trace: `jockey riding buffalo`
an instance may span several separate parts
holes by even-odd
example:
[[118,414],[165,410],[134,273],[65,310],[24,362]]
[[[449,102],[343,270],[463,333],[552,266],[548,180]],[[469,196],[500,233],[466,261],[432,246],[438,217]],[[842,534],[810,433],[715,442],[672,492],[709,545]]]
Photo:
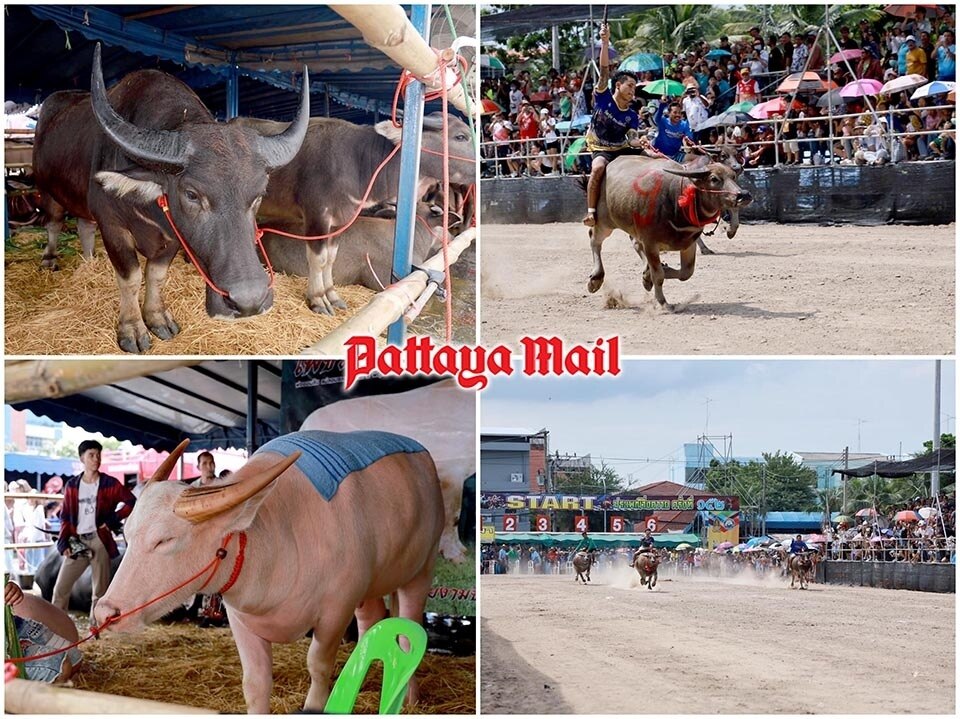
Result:
[[[271,176],[266,195],[258,213],[264,227],[277,227],[299,235],[322,236],[346,225],[354,215],[377,168],[400,142],[402,132],[387,119],[374,126],[360,126],[338,119],[316,118],[311,120],[302,151],[287,167]],[[339,236],[328,239],[302,242],[309,269],[307,292],[307,303],[312,311],[328,315],[347,307],[335,291],[334,268],[340,241]],[[443,116],[439,112],[424,116],[419,185],[416,197],[422,198],[432,184],[442,180]],[[451,184],[468,185],[475,181],[475,153],[467,124],[450,115],[447,119],[449,135],[449,177]],[[398,152],[380,171],[363,209],[396,202],[399,183],[400,160]],[[283,131],[286,125],[263,120],[240,119],[239,123],[267,134]]]
[[[654,291],[656,299],[662,308],[673,311],[663,295],[663,280],[669,278],[685,281],[693,275],[696,258],[696,240],[701,236],[703,228],[718,218],[722,210],[739,208],[748,205],[752,197],[737,185],[735,171],[726,165],[712,162],[702,168],[689,170],[672,160],[639,156],[620,156],[608,165],[597,212],[596,224],[590,231],[594,265],[588,284],[588,291],[595,292],[602,286],[605,274],[601,256],[602,243],[616,229],[622,229],[630,236],[637,252],[645,258],[647,266],[643,273],[643,288]],[[664,251],[680,251],[680,270],[662,265],[659,254]]]
[[640,577],[640,582],[642,586],[646,586],[651,590],[657,584],[659,557],[655,552],[644,552],[637,555],[633,564]]
[[[238,124],[219,124],[191,89],[170,75],[149,69],[129,74],[107,93],[104,86],[99,43],[95,48],[90,94],[72,91],[54,93],[44,102],[37,128],[33,160],[50,242],[43,264],[55,265],[55,244],[66,211],[77,217],[85,256],[93,256],[93,221],[99,226],[108,256],[115,269],[120,295],[117,341],[123,351],[138,353],[150,349],[150,334],[169,340],[181,330],[160,296],[167,270],[181,248],[174,225],[209,279],[206,300],[207,315],[232,318],[255,315],[271,307],[274,294],[255,245],[255,214],[266,191],[269,174],[295,157],[306,134],[309,115],[309,84],[305,68],[298,116],[282,134],[266,137]],[[141,308],[138,297],[143,279],[137,253],[146,257],[145,297]]]
[[590,581],[590,571],[595,560],[594,553],[586,551],[578,551],[573,558],[573,564],[576,571],[575,583],[579,580],[585,584]]
[[807,588],[808,576],[814,565],[811,557],[812,552],[802,552],[802,553],[791,556],[788,564],[791,575],[791,588],[795,588],[795,581],[799,582],[799,588],[803,590]]

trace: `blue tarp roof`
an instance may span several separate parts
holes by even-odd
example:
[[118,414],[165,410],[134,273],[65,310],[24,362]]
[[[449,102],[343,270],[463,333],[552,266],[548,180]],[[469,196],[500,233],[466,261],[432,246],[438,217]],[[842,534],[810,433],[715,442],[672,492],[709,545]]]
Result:
[[[152,67],[177,75],[195,89],[214,114],[225,116],[225,85],[235,68],[240,77],[240,114],[281,120],[293,118],[298,102],[294,88],[305,64],[311,69],[312,115],[323,115],[327,103],[320,93],[329,93],[331,115],[360,122],[373,120],[372,112],[388,113],[401,69],[383,53],[367,45],[360,32],[327,6],[305,5],[209,5],[177,6],[9,5],[5,7],[5,99],[34,102],[59,89],[88,89],[94,42],[104,43],[103,64],[107,86],[133,70]],[[450,45],[450,31],[441,7],[435,14],[431,44],[438,47]],[[458,32],[473,35],[472,24]],[[454,19],[467,17],[458,12]]]
[[56,475],[63,476],[76,475],[82,468],[80,462],[74,459],[64,458],[55,458],[19,453],[12,453],[6,452],[4,456],[4,466],[5,472],[34,476],[38,474],[49,477]]
[[768,512],[766,516],[766,528],[770,531],[777,531],[778,529],[793,528],[802,528],[819,529],[823,521],[823,512]]

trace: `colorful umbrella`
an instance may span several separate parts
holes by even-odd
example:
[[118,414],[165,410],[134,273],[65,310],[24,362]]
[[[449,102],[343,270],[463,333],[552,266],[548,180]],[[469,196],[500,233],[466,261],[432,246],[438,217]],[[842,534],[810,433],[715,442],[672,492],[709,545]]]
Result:
[[859,59],[863,54],[863,50],[856,48],[852,49],[848,49],[840,51],[829,58],[828,63],[831,64],[839,64],[846,60]]
[[588,127],[591,121],[591,115],[582,115],[575,118],[571,121],[561,121],[556,124],[556,130],[562,133],[566,133],[571,130],[578,130]]
[[896,513],[893,518],[895,522],[917,522],[920,518],[918,514],[911,510],[904,510]]
[[716,546],[716,550],[723,550],[731,548],[734,546],[732,542],[726,541]]
[[760,103],[751,108],[748,114],[753,118],[758,119],[766,119],[774,115],[782,115],[785,111],[785,103],[782,97],[773,99]]
[[504,110],[496,102],[488,98],[482,98],[482,107],[481,114],[492,114]]
[[929,519],[937,515],[937,510],[931,507],[923,507],[918,510],[918,514],[924,519]]
[[568,171],[573,169],[577,161],[577,157],[586,143],[586,137],[580,137],[573,142],[568,148],[564,155],[564,166]]
[[930,10],[933,10],[935,15],[941,15],[942,13],[937,5],[933,4],[917,4],[913,5],[889,5],[884,7],[884,11],[889,14],[899,17],[911,17],[915,15],[917,8],[924,8],[928,10],[928,15],[931,15]]
[[618,66],[618,70],[625,70],[633,72],[641,72],[661,70],[663,66],[663,61],[660,55],[649,53],[637,53],[622,60]]
[[875,509],[868,507],[860,510],[856,512],[856,517],[865,517],[869,516],[872,517],[878,515]]
[[840,89],[833,89],[820,97],[817,101],[816,105],[821,108],[832,107],[837,107],[844,104],[846,101],[840,94]]
[[677,545],[676,549],[679,550],[686,550],[693,549],[692,545],[688,543],[682,543],[678,545]]
[[811,534],[804,540],[808,543],[815,543],[820,544],[825,542],[826,538],[821,534]]
[[826,91],[832,88],[815,72],[809,71],[802,73],[794,73],[786,77],[776,89],[776,93],[786,94],[798,92],[817,92]]
[[845,524],[849,525],[853,523],[853,520],[849,516],[843,515],[838,515],[833,521],[837,524]]
[[645,93],[653,95],[681,96],[685,89],[684,85],[679,82],[671,80],[657,80],[645,84],[642,88]]
[[747,113],[755,106],[755,103],[748,101],[743,101],[731,105],[728,109],[728,111],[742,112]]
[[719,59],[731,56],[732,52],[720,48],[716,48],[709,51],[705,56],[708,59]]
[[956,94],[955,89],[948,92],[947,97],[948,102],[956,103]]
[[505,71],[506,68],[502,61],[497,58],[497,57],[485,54],[480,54],[480,67],[484,67],[496,70]]
[[859,79],[845,85],[839,92],[839,95],[844,98],[854,98],[868,96],[874,96],[880,93],[882,88],[882,83],[873,79]]
[[752,118],[748,113],[728,110],[723,113],[710,117],[697,128],[698,132],[710,128],[728,125],[734,125],[750,121]]
[[552,100],[551,96],[549,92],[539,92],[535,93],[532,93],[529,98],[532,104],[541,104],[550,102]]
[[949,81],[942,81],[936,80],[917,88],[911,96],[912,100],[946,93],[955,90],[955,82]]
[[881,92],[885,94],[890,94],[902,91],[907,91],[915,89],[928,82],[927,78],[919,74],[910,74],[897,77],[885,83],[881,88]]

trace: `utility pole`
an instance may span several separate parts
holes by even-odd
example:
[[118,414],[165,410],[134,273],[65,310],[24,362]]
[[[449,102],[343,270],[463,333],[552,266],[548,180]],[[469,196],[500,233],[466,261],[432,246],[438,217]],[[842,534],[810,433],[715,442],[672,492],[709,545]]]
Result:
[[[841,512],[846,512],[847,496],[847,487],[848,475],[844,474],[842,476],[843,497],[842,501]],[[844,470],[849,469],[849,448],[848,446],[844,448],[843,454]]]
[[[940,449],[940,406],[941,384],[941,360],[935,360],[935,382],[933,442],[933,449],[934,453],[938,453]],[[939,473],[939,469],[934,469],[931,474],[931,497],[936,497],[939,493],[940,484]]]
[[765,464],[761,466],[762,489],[761,510],[762,514],[761,523],[761,536],[766,536],[766,513],[767,515],[766,506],[766,466]]

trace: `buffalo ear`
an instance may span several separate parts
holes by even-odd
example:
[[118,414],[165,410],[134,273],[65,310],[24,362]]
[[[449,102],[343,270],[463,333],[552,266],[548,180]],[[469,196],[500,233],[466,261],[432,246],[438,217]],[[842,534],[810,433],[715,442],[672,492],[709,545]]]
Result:
[[156,182],[156,173],[144,168],[136,168],[120,172],[104,171],[98,172],[95,176],[96,181],[101,185],[106,192],[120,198],[139,204],[151,204],[164,194],[162,186]]
[[378,123],[374,126],[377,133],[386,138],[395,144],[400,144],[402,133],[402,128],[398,128],[394,126],[391,120],[385,120]]
[[678,176],[694,179],[703,179],[709,176],[711,172],[709,168],[690,170],[666,168],[665,167],[664,172]]

